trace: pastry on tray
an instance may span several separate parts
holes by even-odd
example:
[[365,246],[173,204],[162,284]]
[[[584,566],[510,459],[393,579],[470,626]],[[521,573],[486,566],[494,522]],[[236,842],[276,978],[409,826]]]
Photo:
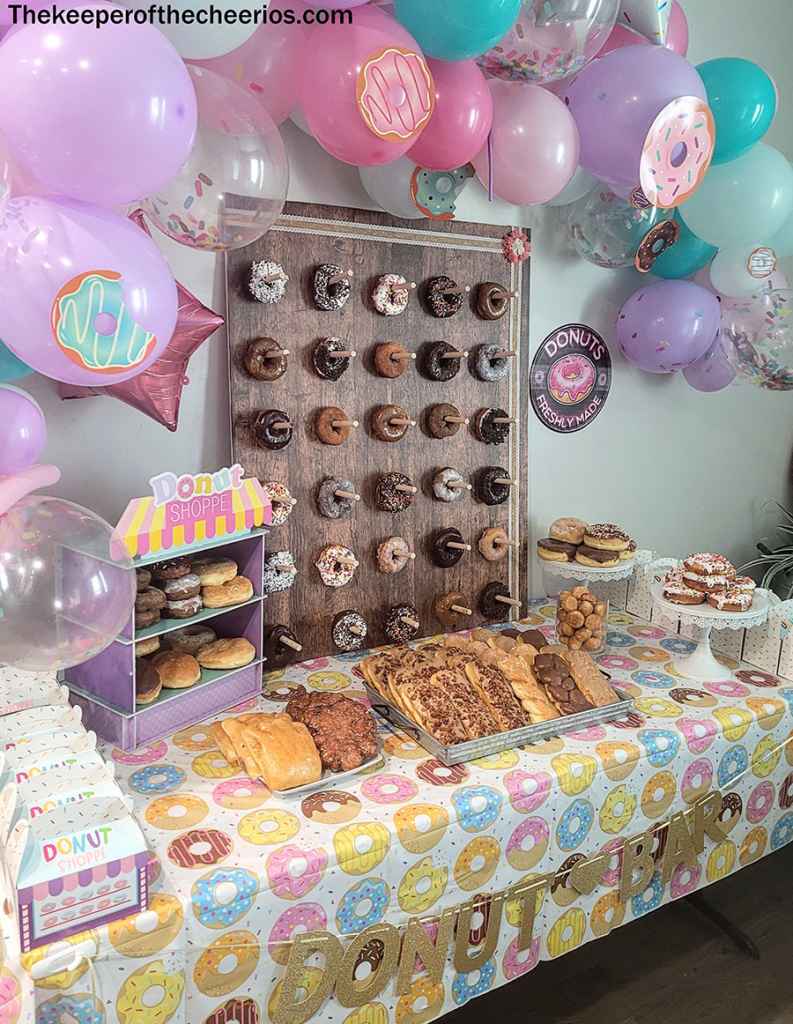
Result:
[[378,750],[375,722],[368,708],[360,703],[341,694],[329,693],[309,693],[301,686],[287,703],[286,712],[292,719],[306,726],[318,748],[323,768],[335,772],[354,770],[374,757]]
[[668,572],[662,580],[662,593],[664,598],[672,603],[682,605],[698,605],[706,603],[720,612],[737,613],[749,611],[753,605],[756,583],[749,577],[738,577],[736,569],[726,557],[717,553],[703,552],[690,555],[682,562],[682,567]]
[[563,517],[554,521],[549,528],[549,536],[537,541],[537,554],[542,561],[572,562],[593,568],[610,568],[635,557],[637,549],[635,541],[619,526],[612,523],[589,524],[575,517]]
[[259,778],[272,790],[285,790],[318,781],[322,775],[322,765],[316,745],[307,728],[284,714],[251,713],[224,719],[211,725],[210,732],[231,767],[241,768],[252,778]]

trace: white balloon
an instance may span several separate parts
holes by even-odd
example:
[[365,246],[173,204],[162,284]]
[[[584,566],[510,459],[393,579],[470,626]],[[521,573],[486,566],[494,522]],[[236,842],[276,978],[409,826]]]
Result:
[[568,205],[577,201],[590,193],[598,183],[598,179],[583,168],[579,166],[574,175],[562,191],[545,205],[549,207],[559,207]]
[[385,165],[360,167],[359,174],[364,188],[369,195],[382,209],[396,217],[407,219],[420,219],[425,216],[417,207],[411,193],[411,178],[416,167],[414,163],[406,157]]
[[750,245],[736,248],[720,249],[712,261],[710,268],[710,280],[713,288],[722,295],[735,298],[750,296],[767,288],[772,275],[776,267],[776,255],[769,246]]
[[[154,19],[154,23],[172,43],[182,57],[197,60],[209,59],[222,56],[237,49],[257,30],[258,24],[225,23],[189,24],[172,24]],[[183,12],[188,12],[197,17],[207,16],[209,5],[203,0],[172,0],[173,5]],[[238,13],[251,10],[249,0],[223,0],[217,6],[221,11]],[[151,4],[142,0],[121,0],[131,9],[148,10]]]

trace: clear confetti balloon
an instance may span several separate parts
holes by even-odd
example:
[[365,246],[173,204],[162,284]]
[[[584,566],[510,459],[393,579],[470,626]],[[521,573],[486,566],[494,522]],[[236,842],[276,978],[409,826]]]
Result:
[[654,233],[662,240],[654,245],[653,236],[642,246],[649,233],[671,218],[665,211],[654,207],[638,209],[605,187],[601,186],[571,205],[567,218],[568,230],[577,253],[586,260],[606,269],[617,269],[636,265],[640,248],[650,264],[661,253],[664,234],[660,229]]
[[765,390],[784,391],[793,390],[793,289],[773,289],[749,297],[742,301],[734,301],[722,311],[722,334],[730,361],[734,367],[739,380],[747,381]]

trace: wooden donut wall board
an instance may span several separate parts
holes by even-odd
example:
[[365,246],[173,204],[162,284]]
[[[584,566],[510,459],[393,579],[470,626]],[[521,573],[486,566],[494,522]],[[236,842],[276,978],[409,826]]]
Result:
[[[444,631],[432,612],[437,595],[458,590],[474,615],[460,618],[456,630],[483,624],[476,602],[487,583],[500,580],[520,601],[527,601],[527,450],[522,438],[527,425],[529,261],[512,265],[503,257],[502,240],[509,227],[448,221],[400,221],[382,212],[289,203],[283,216],[261,240],[227,256],[227,284],[231,427],[234,460],[263,482],[275,480],[286,485],[297,503],[285,525],[270,530],[268,552],[291,550],[299,572],[289,591],[270,595],[264,607],[267,625],[286,624],[303,644],[302,660],[338,653],[330,637],[334,618],[341,611],[355,609],[368,620],[367,648],[388,642],[382,626],[391,606],[413,604],[420,613],[420,637]],[[372,363],[376,344],[398,340],[414,353],[430,342],[445,341],[469,353],[477,344],[492,343],[515,352],[510,374],[495,383],[479,380],[465,362],[451,382],[433,382],[420,375],[418,359],[396,380],[377,376]],[[514,482],[506,503],[490,507],[469,494],[449,505],[433,498],[431,483],[438,468],[454,467],[471,483],[478,469],[499,465]],[[244,371],[243,355],[250,340],[269,336],[290,352],[287,372],[272,384],[255,380]],[[334,263],[354,272],[351,297],[341,311],[319,311],[313,300],[314,272],[322,263]],[[320,516],[315,499],[320,482],[327,476],[350,479],[361,496],[348,519],[333,520]],[[425,307],[423,291],[428,278],[446,274],[462,286],[471,285],[461,311],[447,320],[433,317]],[[359,354],[338,382],[325,381],[313,371],[311,353],[318,339],[334,336]],[[267,259],[281,264],[290,278],[285,296],[279,303],[266,305],[253,299],[248,284],[252,262]],[[396,272],[417,285],[403,314],[387,318],[375,311],[370,298],[380,275]],[[396,515],[378,510],[374,500],[378,476],[387,472],[405,473],[419,489],[411,508]],[[324,545],[349,546],[360,563],[351,582],[340,588],[325,587],[314,564]],[[255,444],[250,426],[258,412],[272,408],[286,412],[295,430],[290,444],[278,453]],[[400,442],[388,443],[371,436],[369,424],[372,409],[386,402],[402,406],[417,423]],[[361,424],[341,447],[325,445],[316,438],[313,423],[318,408],[334,405]],[[482,407],[501,407],[515,420],[507,443],[486,446],[473,435],[474,416]],[[436,568],[428,557],[433,533],[455,526],[472,549],[451,569]],[[439,402],[454,404],[472,423],[447,440],[433,439],[426,430],[427,408]],[[499,283],[516,294],[506,315],[495,321],[482,320],[476,313],[477,284],[488,281]],[[377,545],[394,534],[405,538],[417,556],[399,573],[390,575],[377,571]],[[488,562],[478,552],[477,541],[484,529],[502,525],[517,546],[502,561]],[[503,621],[521,614],[505,605]]]

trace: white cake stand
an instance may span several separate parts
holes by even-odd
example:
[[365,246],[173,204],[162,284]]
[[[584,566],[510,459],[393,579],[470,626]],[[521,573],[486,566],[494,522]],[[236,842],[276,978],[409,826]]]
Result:
[[549,561],[536,556],[543,570],[554,576],[590,583],[597,583],[614,582],[630,578],[638,567],[644,567],[652,561],[652,552],[648,550],[636,550],[635,557],[628,561],[623,561],[614,566],[606,567],[592,567],[573,562]]
[[665,614],[698,628],[700,632],[696,649],[689,655],[673,662],[674,669],[682,676],[701,681],[716,681],[731,677],[730,671],[715,658],[712,651],[710,638],[712,629],[746,629],[765,624],[770,614],[781,615],[788,611],[788,605],[793,606],[793,602],[783,602],[772,592],[759,588],[755,591],[752,608],[745,612],[723,612],[707,604],[693,605],[679,605],[663,598],[663,581],[656,581],[651,586],[650,591],[655,607]]

